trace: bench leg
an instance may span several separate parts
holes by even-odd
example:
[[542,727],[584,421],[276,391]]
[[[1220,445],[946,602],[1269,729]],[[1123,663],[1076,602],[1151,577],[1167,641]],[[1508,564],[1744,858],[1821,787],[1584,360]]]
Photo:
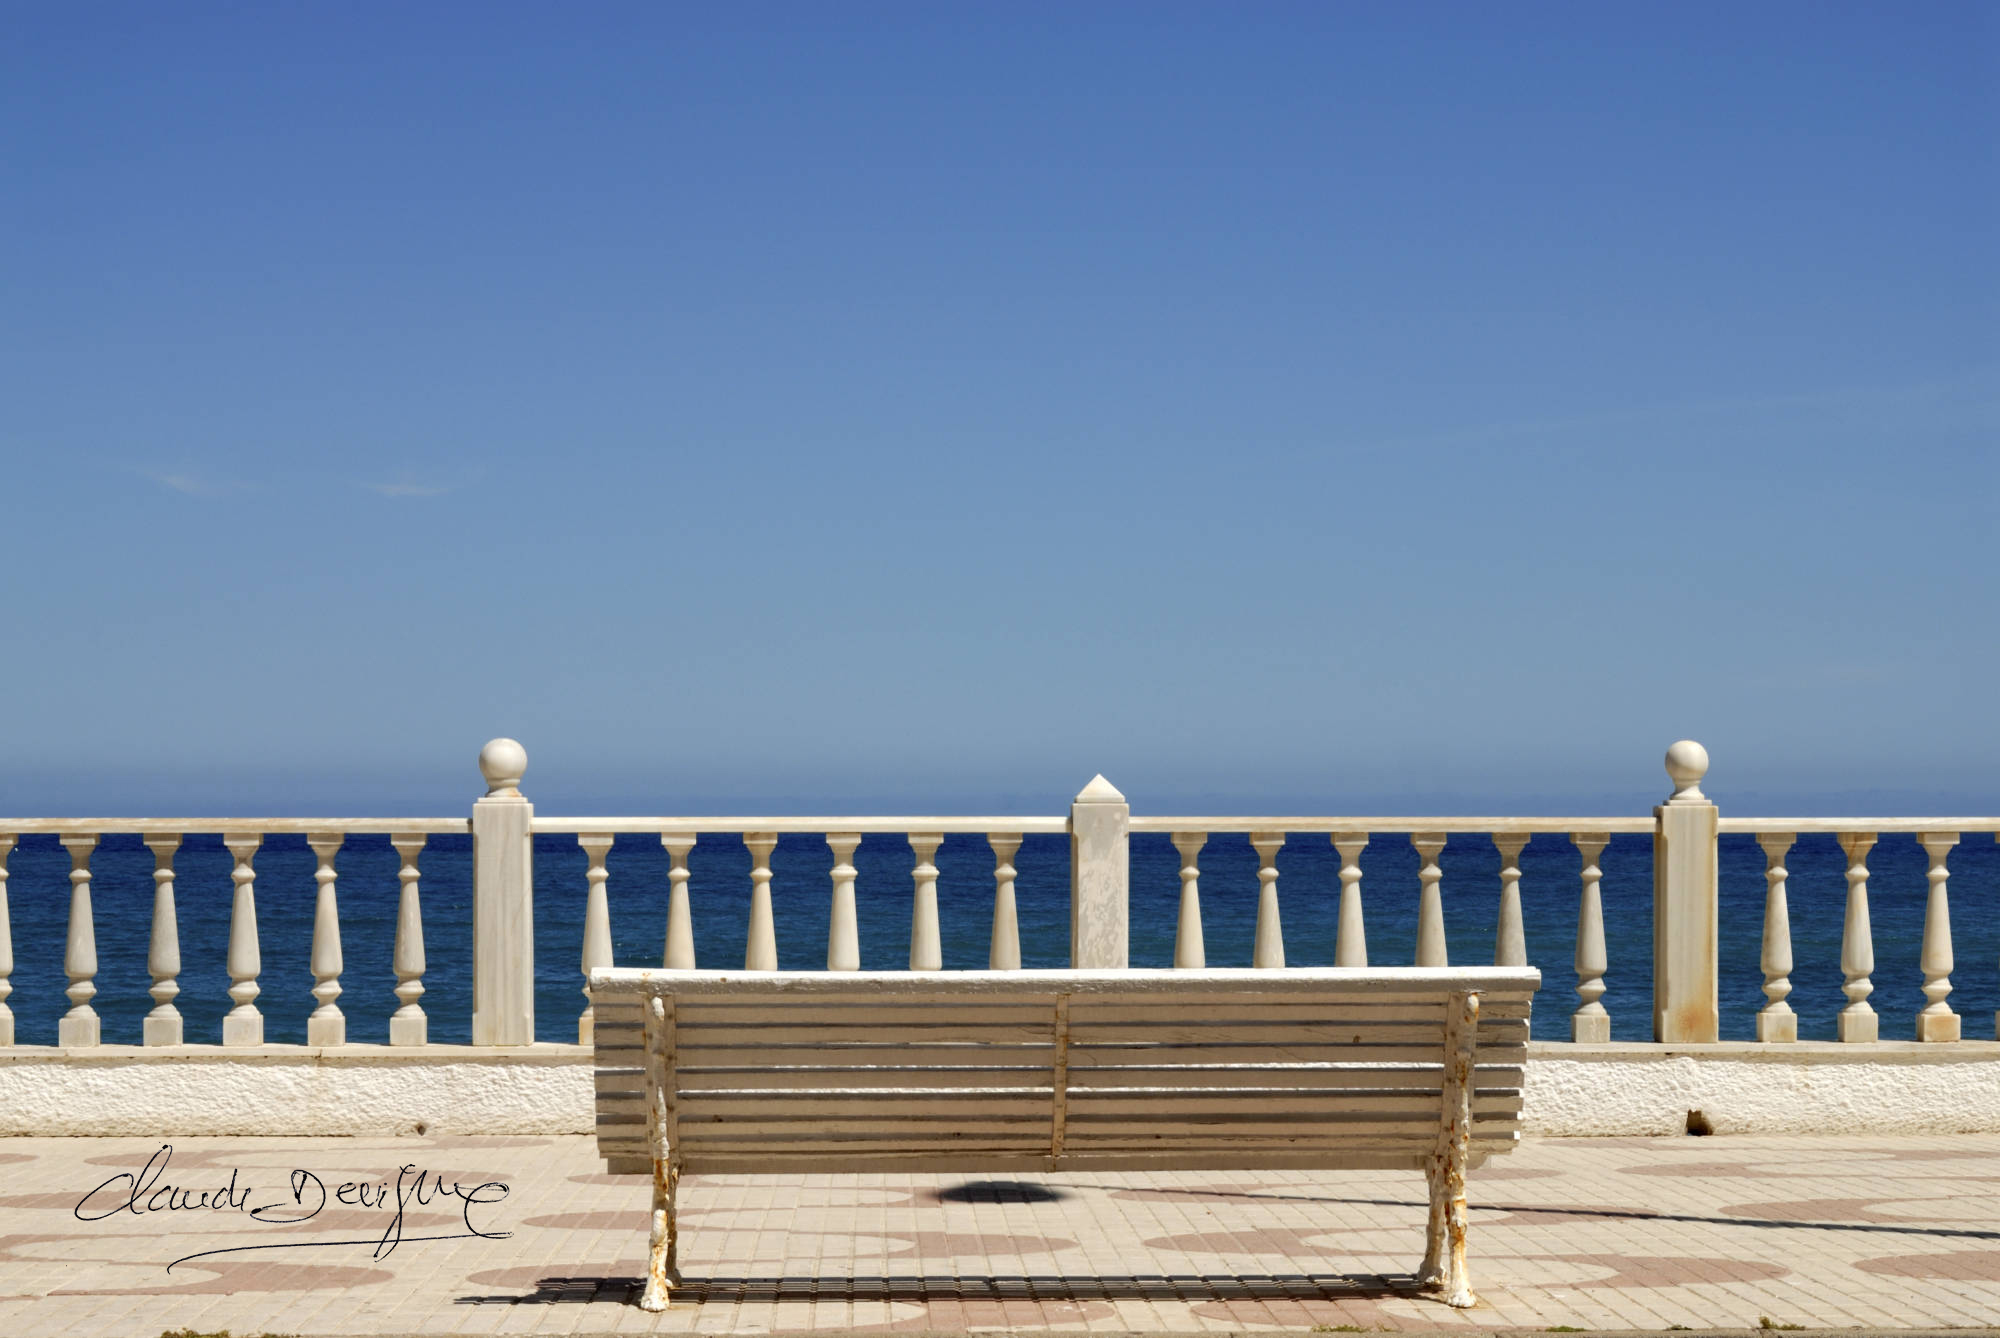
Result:
[[1468,1223],[1465,1193],[1465,1161],[1462,1153],[1448,1160],[1441,1178],[1440,1192],[1433,1191],[1432,1221],[1442,1218],[1445,1253],[1442,1283],[1445,1303],[1456,1308],[1469,1308],[1476,1304],[1476,1298],[1470,1289],[1466,1258]]
[[1417,1280],[1421,1286],[1436,1289],[1445,1283],[1444,1257],[1444,1245],[1446,1233],[1446,1206],[1435,1157],[1425,1167],[1429,1204],[1424,1258],[1417,1272]]
[[1463,1150],[1455,1146],[1434,1154],[1426,1165],[1429,1199],[1425,1257],[1418,1271],[1418,1282],[1426,1288],[1444,1290],[1444,1303],[1459,1308],[1469,1308],[1477,1303],[1470,1288],[1466,1257],[1468,1221],[1465,1193],[1466,1159]]
[[1423,1285],[1442,1288],[1446,1305],[1466,1309],[1476,1304],[1466,1269],[1467,1219],[1465,1184],[1470,1149],[1472,1076],[1478,1014],[1478,996],[1474,992],[1455,993],[1447,1006],[1443,1063],[1442,1104],[1437,1144],[1426,1163],[1429,1203],[1425,1260],[1419,1275]]
[[678,1164],[665,1158],[654,1158],[653,1195],[647,1282],[639,1304],[642,1309],[655,1312],[667,1310],[671,1288],[681,1282],[677,1261],[677,1233],[675,1210],[680,1169]]

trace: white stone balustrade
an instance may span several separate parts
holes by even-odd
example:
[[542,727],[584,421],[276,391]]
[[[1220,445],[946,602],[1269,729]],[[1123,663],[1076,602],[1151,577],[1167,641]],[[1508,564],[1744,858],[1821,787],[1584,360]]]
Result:
[[254,1002],[260,993],[261,955],[255,906],[253,858],[263,842],[261,833],[226,834],[223,843],[233,859],[232,882],[234,886],[226,961],[231,984],[228,991],[233,1006],[223,1019],[223,1045],[228,1046],[260,1046],[264,1040],[263,1017]]
[[65,1047],[97,1046],[101,1041],[101,1022],[91,1003],[96,993],[94,978],[98,968],[91,891],[90,857],[98,839],[94,834],[62,836],[61,842],[72,858],[70,911],[63,969],[71,982],[66,992],[72,1006],[59,1022],[59,1044]]
[[392,966],[398,982],[393,992],[399,1004],[390,1019],[390,1044],[396,1046],[422,1046],[428,1043],[428,1018],[418,1001],[424,992],[422,981],[426,966],[419,888],[419,858],[429,838],[424,833],[391,835],[390,841],[398,859],[399,898]]
[[696,969],[696,962],[692,916],[688,887],[690,876],[688,857],[696,839],[692,834],[663,833],[659,839],[669,858],[669,908],[662,963],[665,969]]
[[825,837],[835,859],[831,874],[832,888],[827,965],[828,971],[859,971],[860,965],[858,914],[855,899],[856,870],[851,860],[863,837],[857,833],[830,833]]
[[1763,833],[1758,838],[1767,859],[1767,890],[1760,962],[1767,1002],[1756,1017],[1756,1038],[1763,1043],[1792,1043],[1797,1041],[1797,1016],[1787,1001],[1792,989],[1790,978],[1793,965],[1786,883],[1789,874],[1782,862],[1796,839],[1789,833]]
[[1954,966],[1947,891],[1947,863],[1950,850],[1959,843],[1958,833],[1926,832],[1917,837],[1928,857],[1928,890],[1920,960],[1926,1004],[1916,1017],[1916,1039],[1921,1042],[1951,1042],[1961,1039],[1961,1021],[1946,1001],[1952,987],[1949,977]]
[[770,832],[750,832],[743,835],[743,842],[752,854],[752,894],[747,932],[744,970],[775,971],[778,967],[774,917],[769,884],[773,876],[769,861],[778,839],[777,834]]
[[1176,968],[1197,969],[1206,966],[1206,953],[1201,917],[1198,884],[1199,872],[1198,857],[1208,838],[1205,832],[1177,832],[1172,834],[1171,841],[1180,857],[1180,875],[1181,885],[1173,963]]
[[580,965],[584,981],[582,990],[587,1002],[578,1021],[578,1044],[591,1045],[594,1037],[594,1008],[589,981],[592,970],[613,965],[613,950],[608,907],[606,858],[615,838],[608,834],[578,834],[578,843],[586,855],[586,899]]
[[1275,857],[1285,842],[1284,832],[1252,832],[1250,840],[1259,857],[1259,888],[1253,950],[1252,967],[1281,969],[1285,964],[1285,950],[1277,885],[1279,875]]
[[1865,860],[1876,841],[1875,833],[1843,833],[1838,840],[1849,861],[1846,876],[1848,887],[1840,963],[1844,979],[1842,991],[1849,1003],[1836,1015],[1838,1040],[1849,1043],[1866,1043],[1878,1040],[1879,1020],[1868,1000],[1873,991],[1874,959],[1867,886],[1869,874]]
[[12,992],[11,976],[14,969],[11,926],[8,908],[7,890],[9,874],[8,861],[18,838],[12,834],[0,834],[0,1046],[15,1045],[15,1021],[13,1011],[7,1001]]
[[1368,835],[1332,833],[1330,839],[1340,857],[1341,865],[1338,875],[1341,887],[1336,935],[1335,966],[1365,967],[1369,965],[1361,888],[1362,874],[1358,859],[1368,843]]
[[[174,860],[185,833],[219,833],[232,861],[224,1046],[263,1045],[255,858],[269,835],[303,836],[315,858],[308,1045],[345,1046],[338,857],[351,834],[388,835],[399,862],[390,1044],[422,1047],[432,1040],[421,1002],[426,965],[418,863],[430,833],[471,832],[473,839],[473,1042],[512,1045],[533,1039],[532,841],[537,833],[571,833],[587,857],[580,962],[586,999],[577,1035],[592,1038],[589,972],[612,963],[606,859],[619,832],[656,835],[669,861],[663,966],[687,970],[697,964],[688,857],[701,832],[742,840],[752,860],[745,968],[775,970],[781,925],[773,914],[771,858],[783,834],[818,834],[833,853],[827,970],[862,967],[855,854],[868,833],[902,837],[913,850],[909,968],[935,972],[944,968],[936,857],[950,834],[983,836],[993,853],[994,894],[987,967],[1018,970],[1022,957],[1015,860],[1030,836],[1069,836],[1072,964],[1116,968],[1127,961],[1131,833],[1162,834],[1178,854],[1179,902],[1173,961],[1180,969],[1206,970],[1199,859],[1216,832],[1243,833],[1257,856],[1257,913],[1250,964],[1276,971],[1287,961],[1278,894],[1278,858],[1290,834],[1326,833],[1338,855],[1336,911],[1333,880],[1288,887],[1288,898],[1315,918],[1333,912],[1335,965],[1369,964],[1361,859],[1372,834],[1402,833],[1416,854],[1415,963],[1447,964],[1442,859],[1452,838],[1491,839],[1499,857],[1493,957],[1497,966],[1529,963],[1522,864],[1534,834],[1566,836],[1581,855],[1573,1041],[1610,1039],[1601,856],[1615,835],[1651,834],[1654,852],[1654,1039],[1672,1042],[1712,1039],[1716,1026],[1718,837],[1753,835],[1765,852],[1765,909],[1760,959],[1765,1002],[1754,1018],[1757,1039],[1776,1044],[1798,1039],[1786,858],[1800,835],[1832,834],[1846,854],[1846,905],[1840,958],[1845,1004],[1834,1021],[1842,1041],[1862,1045],[1877,1039],[1868,857],[1882,833],[1914,836],[1929,862],[1922,945],[1913,963],[1898,949],[1891,969],[1921,973],[1923,1004],[1914,1017],[1916,1039],[1941,1045],[1959,1039],[1963,1019],[1951,1008],[1953,952],[1948,896],[1950,855],[1969,832],[2000,838],[2000,818],[1724,819],[1701,789],[1709,761],[1700,745],[1683,740],[1667,752],[1673,792],[1648,818],[1134,817],[1123,796],[1100,775],[1060,815],[1041,817],[539,818],[519,789],[527,755],[513,740],[495,739],[479,755],[487,789],[467,819],[0,819],[0,1045],[16,1045],[14,945],[8,914],[9,860],[24,833],[55,835],[69,855],[69,919],[62,957],[68,1007],[55,1028],[58,1045],[86,1047],[103,1043],[91,870],[104,833],[137,833],[153,854],[153,910],[146,962],[152,1007],[142,1020],[145,1045],[185,1044]],[[1454,898],[1492,895],[1454,886]]]
[[1013,860],[1024,838],[1023,833],[988,833],[988,842],[995,859],[995,901],[989,948],[988,970],[1012,970],[1021,968],[1021,955],[1015,887],[1017,873]]
[[1576,1043],[1604,1043],[1610,1040],[1610,1015],[1601,1001],[1606,989],[1604,977],[1608,967],[1601,894],[1601,870],[1596,862],[1609,841],[1609,832],[1572,832],[1569,837],[1581,856],[1581,890],[1576,945],[1573,963],[1578,982],[1575,990],[1582,1002],[1571,1016],[1571,1040]]
[[1518,859],[1530,839],[1528,834],[1496,833],[1493,840],[1501,858],[1501,897],[1496,929],[1495,966],[1527,966],[1527,951],[1520,888],[1522,874]]
[[315,981],[312,993],[317,1003],[307,1022],[307,1044],[315,1046],[336,1046],[346,1043],[346,1019],[336,1002],[342,991],[338,980],[344,968],[335,886],[337,877],[334,861],[345,840],[342,832],[309,834],[308,843],[317,860],[315,908],[310,964]]
[[909,960],[909,970],[933,971],[942,970],[942,944],[937,901],[937,880],[940,873],[932,861],[943,839],[942,834],[912,833],[908,836],[916,861],[913,869],[914,891]]
[[182,837],[176,833],[149,834],[143,841],[155,855],[155,892],[147,967],[154,984],[149,991],[155,1005],[142,1022],[142,1041],[149,1046],[183,1044],[184,1036],[183,1019],[174,1001],[179,992],[180,956],[173,862]]
[[1419,966],[1444,967],[1449,966],[1441,888],[1442,871],[1438,861],[1448,837],[1444,832],[1419,832],[1411,834],[1410,841],[1420,858],[1419,880],[1420,886],[1415,964]]

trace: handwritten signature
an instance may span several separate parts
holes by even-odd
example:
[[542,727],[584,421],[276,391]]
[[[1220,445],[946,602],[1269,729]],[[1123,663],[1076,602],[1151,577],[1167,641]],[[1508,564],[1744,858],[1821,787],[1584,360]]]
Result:
[[[390,1217],[379,1237],[350,1240],[281,1241],[200,1251],[171,1261],[165,1269],[203,1257],[251,1250],[372,1244],[374,1259],[386,1258],[402,1243],[470,1238],[507,1239],[512,1232],[482,1230],[473,1223],[474,1207],[500,1202],[510,1191],[505,1183],[490,1180],[470,1187],[408,1163],[398,1168],[394,1181],[343,1181],[329,1191],[324,1179],[310,1170],[296,1169],[289,1174],[291,1202],[280,1199],[250,1209],[253,1187],[237,1185],[239,1171],[232,1169],[227,1185],[199,1191],[161,1181],[172,1158],[172,1144],[164,1144],[139,1171],[116,1174],[85,1194],[72,1211],[79,1220],[93,1223],[127,1212],[133,1215],[195,1211],[246,1213],[249,1219],[268,1225],[294,1225],[311,1220],[331,1201],[363,1208],[390,1210]],[[410,1203],[422,1208],[438,1200],[458,1199],[465,1231],[433,1235],[405,1235],[404,1210]]]

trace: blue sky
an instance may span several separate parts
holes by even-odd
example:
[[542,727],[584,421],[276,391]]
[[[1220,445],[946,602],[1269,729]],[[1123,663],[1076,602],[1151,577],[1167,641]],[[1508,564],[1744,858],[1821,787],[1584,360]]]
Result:
[[1693,735],[1716,757],[1708,789],[1735,812],[2000,804],[2000,451],[2000,11],[1989,5],[550,5],[10,6],[0,61],[0,451],[6,467],[0,807],[17,812],[457,812],[476,790],[476,748],[504,732],[530,749],[529,794],[547,806],[694,811],[792,807],[1053,811],[1097,770],[1144,807],[1631,811],[1664,796],[1663,745]]

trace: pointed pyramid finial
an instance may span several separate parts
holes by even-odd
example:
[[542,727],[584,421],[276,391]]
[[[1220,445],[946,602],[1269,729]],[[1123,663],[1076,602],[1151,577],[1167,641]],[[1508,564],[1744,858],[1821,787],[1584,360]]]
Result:
[[1076,802],[1123,802],[1126,798],[1101,774],[1097,774],[1076,797]]

